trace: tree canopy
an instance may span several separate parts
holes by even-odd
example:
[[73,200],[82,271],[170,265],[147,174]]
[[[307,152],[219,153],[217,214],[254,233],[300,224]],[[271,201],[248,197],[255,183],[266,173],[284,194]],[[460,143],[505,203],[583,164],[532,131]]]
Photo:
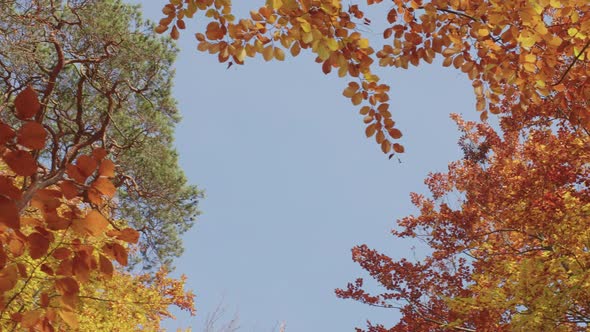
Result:
[[[336,71],[340,77],[352,78],[342,93],[361,109],[367,137],[374,137],[385,153],[405,151],[397,141],[402,137],[389,108],[388,86],[374,74],[376,67],[406,68],[432,62],[441,56],[443,66],[452,66],[466,75],[472,82],[476,103],[482,123],[466,122],[455,116],[464,137],[460,143],[466,158],[450,164],[448,173],[433,173],[426,181],[431,193],[430,199],[413,193],[412,201],[419,209],[419,215],[401,219],[393,235],[423,239],[432,251],[425,259],[397,261],[364,245],[353,248],[353,257],[386,291],[376,293],[368,291],[361,278],[337,291],[337,295],[366,303],[400,310],[403,318],[392,328],[369,323],[368,331],[489,331],[520,330],[583,331],[590,321],[588,302],[588,187],[589,86],[590,4],[585,0],[503,1],[369,0],[366,5],[380,8],[387,22],[379,41],[365,35],[359,27],[372,22],[361,3],[346,4],[337,0],[268,0],[263,7],[251,10],[249,17],[235,17],[229,0],[171,0],[162,10],[164,16],[155,30],[177,39],[187,20],[202,12],[207,22],[205,30],[196,34],[198,49],[216,55],[221,63],[244,64],[248,57],[261,56],[266,60],[283,60],[288,52],[295,57],[303,50],[312,51],[325,74]],[[494,129],[485,122],[490,113],[499,116],[500,126]],[[458,200],[450,202],[449,194],[459,196]]]
[[[137,8],[117,1],[41,2],[9,1],[0,4],[0,44],[0,88],[3,92],[0,113],[0,330],[32,330],[40,331],[73,330],[111,331],[158,330],[162,319],[172,316],[168,308],[173,305],[194,315],[194,295],[184,289],[185,278],[173,279],[168,274],[171,259],[181,253],[180,235],[188,229],[197,213],[196,202],[201,194],[195,187],[188,184],[177,163],[177,156],[172,145],[174,124],[180,119],[170,91],[172,75],[171,67],[176,51],[170,41],[153,35],[153,27],[142,21]],[[135,263],[154,272],[141,274],[129,264]]]

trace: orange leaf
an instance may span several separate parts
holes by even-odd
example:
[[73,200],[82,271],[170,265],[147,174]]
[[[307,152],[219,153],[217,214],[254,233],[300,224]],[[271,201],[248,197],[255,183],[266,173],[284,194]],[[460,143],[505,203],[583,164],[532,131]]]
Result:
[[98,164],[95,159],[90,157],[86,155],[82,155],[77,158],[76,165],[78,168],[81,174],[87,178],[88,177],[94,172]]
[[325,61],[324,61],[322,65],[322,70],[324,74],[329,74],[331,72],[332,66],[330,61],[329,59]]
[[21,326],[24,328],[32,328],[40,319],[44,311],[40,310],[31,310],[33,311],[28,311],[23,314],[21,321]]
[[107,154],[107,151],[103,148],[100,147],[98,148],[93,149],[92,154],[92,155],[97,161],[101,161]]
[[63,195],[67,200],[72,199],[77,196],[79,192],[77,187],[73,181],[65,180],[61,182],[60,182],[59,186]]
[[95,210],[91,210],[88,214],[84,220],[84,227],[88,232],[94,236],[98,236],[98,235],[102,234],[109,224],[108,220],[99,212]]
[[375,124],[370,124],[372,125],[367,126],[365,130],[366,137],[368,137],[368,138],[374,135],[376,131],[376,127]]
[[120,265],[126,266],[128,263],[128,255],[127,251],[122,245],[115,243],[113,243],[114,257]]
[[128,258],[126,249],[121,245],[117,243],[110,243],[103,246],[102,251],[107,255],[113,258],[120,264],[126,267]]
[[9,266],[4,268],[5,269],[0,270],[0,292],[6,292],[12,289],[16,284],[18,280],[18,272],[17,268],[15,264],[13,264]]
[[37,168],[37,164],[33,156],[29,152],[21,150],[14,151],[10,151],[4,155],[4,160],[9,167],[17,174],[23,176],[30,176],[36,173]]
[[386,140],[381,143],[381,148],[384,154],[385,153],[389,153],[391,149],[391,143],[388,141]]
[[126,228],[122,230],[121,230],[117,236],[116,234],[116,238],[123,241],[130,243],[137,243],[139,239],[139,232],[138,232],[134,229],[130,228]]
[[405,150],[403,146],[397,143],[396,142],[393,146],[394,151],[398,153],[403,153]]
[[352,96],[351,100],[353,104],[354,105],[358,105],[362,102],[363,98],[363,96],[361,92],[357,92]]
[[28,119],[32,117],[37,114],[41,107],[41,104],[39,103],[37,94],[35,90],[30,87],[32,86],[28,86],[15,98],[14,102],[16,110],[16,114],[18,118],[23,119]]
[[395,128],[391,128],[393,129],[389,129],[388,132],[391,137],[395,139],[398,139],[402,137],[402,135],[401,131]]
[[92,187],[91,187],[86,191],[86,195],[88,199],[88,201],[96,205],[101,205],[102,201],[102,195],[96,188]]
[[116,189],[112,182],[106,178],[102,177],[98,177],[92,184],[92,188],[93,187],[101,193],[106,196],[110,198],[112,198],[116,192]]
[[177,27],[175,26],[173,26],[172,31],[171,29],[170,35],[172,39],[177,40],[179,39],[179,32]]
[[79,286],[76,280],[71,277],[66,277],[58,279],[55,283],[55,288],[58,292],[58,293],[62,295],[67,294],[77,294],[79,291]]
[[42,125],[36,122],[31,121],[26,123],[22,125],[18,132],[18,143],[26,147],[34,150],[38,150],[42,149],[45,145],[45,141],[47,136],[47,132]]
[[24,242],[17,238],[13,238],[9,240],[8,244],[8,248],[10,252],[13,256],[17,257],[21,256],[24,252]]
[[69,310],[59,309],[58,312],[59,315],[62,319],[69,327],[73,329],[77,329],[79,325],[77,318],[77,317],[74,312]]
[[88,255],[82,252],[76,254],[73,260],[73,270],[74,274],[79,281],[85,283],[89,281],[90,273],[90,263],[88,259]]
[[115,164],[110,160],[106,159],[101,162],[98,172],[100,176],[109,177],[114,177],[115,175]]
[[66,167],[66,173],[69,177],[77,182],[82,184],[85,182],[86,178],[80,171],[78,167],[73,164],[67,164]]

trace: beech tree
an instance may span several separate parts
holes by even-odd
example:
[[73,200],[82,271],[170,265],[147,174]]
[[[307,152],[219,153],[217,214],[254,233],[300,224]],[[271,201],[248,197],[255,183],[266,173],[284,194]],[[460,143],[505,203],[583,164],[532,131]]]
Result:
[[[372,24],[359,3],[346,4],[338,0],[268,0],[263,7],[251,10],[249,17],[235,18],[229,0],[171,0],[162,9],[164,15],[155,30],[176,39],[186,26],[185,21],[200,13],[205,15],[206,29],[196,33],[198,49],[216,55],[220,62],[241,65],[250,57],[260,55],[266,60],[283,60],[288,53],[295,57],[303,50],[312,51],[325,74],[336,71],[339,76],[352,78],[342,93],[360,108],[368,137],[374,137],[384,153],[405,151],[397,141],[402,136],[390,111],[388,88],[375,74],[375,66],[405,68],[431,62],[441,56],[443,66],[452,66],[465,74],[473,83],[475,107],[484,123],[491,113],[500,117],[500,131],[496,132],[485,124],[466,123],[455,117],[465,136],[461,143],[466,158],[450,165],[448,173],[431,175],[427,180],[433,198],[412,194],[412,201],[420,210],[420,214],[402,219],[394,236],[423,238],[433,251],[426,258],[415,262],[405,259],[397,261],[364,245],[353,248],[353,259],[372,275],[386,291],[375,294],[367,291],[361,278],[336,294],[372,305],[400,309],[402,320],[392,328],[369,323],[368,331],[492,331],[515,330],[585,331],[589,322],[588,289],[588,156],[590,78],[590,3],[585,0],[494,1],[430,0],[367,0],[367,6],[380,6],[388,23],[379,42],[365,36],[359,26]],[[447,202],[449,192],[461,197],[454,205]]]
[[[191,226],[200,192],[187,184],[172,146],[172,131],[179,116],[170,92],[172,72],[170,68],[176,51],[169,40],[154,36],[152,26],[142,22],[137,8],[117,1],[91,1],[5,1],[0,4],[0,88],[2,92],[0,108],[0,330],[10,331],[27,329],[44,331],[67,330],[108,331],[159,330],[161,319],[172,316],[168,310],[171,304],[194,314],[193,294],[184,289],[184,277],[178,280],[168,277],[170,261],[182,251],[179,236]],[[125,268],[134,262],[154,273],[139,274],[138,269]]]
[[512,126],[525,126],[538,117],[553,117],[564,118],[576,125],[588,126],[587,102],[589,93],[587,86],[590,20],[588,13],[590,5],[584,0],[556,0],[501,2],[483,0],[479,1],[367,0],[369,6],[380,6],[389,24],[384,30],[380,49],[375,49],[359,27],[372,24],[358,4],[346,4],[339,0],[267,0],[264,6],[250,11],[250,17],[236,18],[232,11],[232,0],[171,0],[162,9],[164,16],[155,29],[158,33],[168,32],[175,40],[186,26],[185,21],[202,12],[207,23],[205,31],[195,33],[199,49],[216,55],[221,63],[244,64],[248,57],[261,56],[267,61],[274,59],[282,62],[288,52],[295,57],[303,50],[310,50],[327,75],[334,69],[339,76],[353,78],[343,93],[355,105],[359,105],[368,137],[374,137],[385,153],[404,151],[403,145],[394,142],[402,137],[389,109],[389,86],[379,83],[379,77],[374,74],[374,66],[404,68],[432,62],[437,55],[443,57],[443,66],[452,66],[464,73],[473,83],[477,109],[485,120],[489,114],[509,114],[513,117]]

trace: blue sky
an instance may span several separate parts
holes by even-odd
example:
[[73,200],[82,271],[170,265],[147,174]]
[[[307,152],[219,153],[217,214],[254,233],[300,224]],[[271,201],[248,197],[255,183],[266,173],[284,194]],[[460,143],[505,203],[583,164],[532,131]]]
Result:
[[[179,42],[181,52],[178,58],[174,94],[184,117],[175,134],[181,163],[190,181],[205,190],[206,197],[199,206],[203,213],[195,227],[185,235],[185,254],[176,261],[176,273],[188,275],[188,285],[197,295],[197,317],[179,315],[177,320],[165,323],[167,328],[192,327],[194,331],[201,331],[206,317],[222,300],[230,319],[234,312],[238,314],[242,331],[271,331],[277,322],[285,321],[288,332],[353,331],[356,326],[364,327],[366,319],[391,325],[399,317],[395,311],[371,307],[335,297],[334,289],[367,274],[351,260],[350,248],[364,243],[397,258],[413,256],[412,247],[421,244],[397,239],[388,234],[396,219],[415,212],[409,200],[409,192],[425,192],[423,180],[429,171],[444,171],[448,162],[462,156],[456,142],[459,135],[455,126],[448,116],[450,112],[460,113],[470,120],[477,117],[471,85],[461,72],[438,65],[423,65],[406,71],[388,68],[378,72],[384,82],[390,84],[394,120],[404,133],[403,142],[407,152],[401,156],[401,163],[382,154],[377,143],[364,137],[364,125],[356,107],[340,94],[348,81],[333,74],[326,76],[308,53],[280,62],[265,63],[262,59],[247,59],[246,66],[231,66],[217,63],[216,56],[197,52],[194,36],[198,23],[188,22],[188,27]],[[160,19],[161,1],[144,2],[144,16],[153,20]]]

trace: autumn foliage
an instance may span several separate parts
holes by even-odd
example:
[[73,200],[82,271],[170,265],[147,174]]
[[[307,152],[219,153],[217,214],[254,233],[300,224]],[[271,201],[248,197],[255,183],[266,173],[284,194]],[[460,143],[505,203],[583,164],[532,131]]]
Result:
[[[379,284],[383,291],[369,291],[361,278],[337,291],[337,295],[371,305],[398,309],[403,318],[391,328],[369,322],[368,331],[583,331],[590,322],[590,255],[588,168],[590,154],[588,101],[590,97],[590,5],[587,0],[490,1],[440,0],[368,0],[365,5],[333,0],[270,0],[241,19],[235,16],[230,0],[171,0],[162,7],[163,17],[152,29],[178,40],[187,20],[203,13],[205,30],[195,33],[198,50],[215,55],[221,63],[241,65],[250,57],[281,61],[309,50],[324,73],[349,79],[342,93],[362,114],[367,138],[372,136],[385,154],[403,153],[402,134],[393,117],[388,85],[379,81],[377,67],[406,68],[440,60],[443,66],[454,67],[471,80],[480,124],[453,117],[464,135],[460,142],[465,158],[450,164],[448,172],[431,174],[426,181],[431,196],[411,195],[419,214],[401,219],[393,235],[423,239],[429,248],[424,258],[395,260],[364,245],[353,248],[353,257]],[[66,329],[97,330],[157,329],[170,304],[193,312],[192,295],[183,290],[183,280],[169,279],[164,268],[155,274],[133,274],[123,269],[133,256],[149,269],[180,254],[178,236],[188,229],[198,212],[193,205],[200,196],[178,169],[169,128],[179,119],[169,94],[170,78],[153,68],[169,68],[173,55],[171,44],[126,32],[137,15],[114,0],[63,6],[51,2],[31,3],[24,1],[1,6],[3,16],[18,23],[0,26],[7,51],[0,50],[4,99],[0,107],[0,328],[12,329],[26,328],[47,331]],[[365,34],[360,27],[373,25],[367,12],[380,12],[383,23],[378,40]],[[500,117],[499,129],[485,123],[490,114]],[[83,18],[97,25],[85,30]],[[118,317],[105,315],[116,307]],[[154,119],[148,125],[137,119]]]
[[[119,19],[132,17],[132,9],[111,1],[60,4],[53,2],[5,2],[0,5],[2,16],[0,62],[2,97],[0,105],[0,331],[112,331],[159,330],[161,319],[172,317],[171,305],[194,314],[194,295],[184,289],[185,278],[170,278],[166,256],[160,256],[162,263],[151,271],[142,272],[130,261],[144,255],[145,248],[159,249],[148,244],[147,235],[157,230],[137,230],[120,210],[126,206],[121,193],[127,184],[120,177],[134,170],[130,153],[138,142],[125,142],[112,131],[115,125],[119,133],[133,129],[134,122],[121,111],[135,100],[129,92],[136,87],[122,83],[130,77],[117,67],[118,56],[125,51],[125,40],[113,41],[113,36],[100,29],[88,30],[88,25],[105,23],[99,12],[91,13],[93,6],[105,6],[107,15],[118,15]],[[158,85],[159,105],[165,112],[166,85],[158,76],[146,71],[151,78],[141,81],[146,85],[135,92],[148,99],[153,85]],[[167,137],[156,132],[157,126],[143,123],[151,135],[166,143]],[[150,59],[142,58],[139,45],[135,45],[136,65],[150,64]],[[106,42],[105,48],[91,49],[88,44],[95,46]],[[154,43],[152,55],[158,55],[158,44]],[[135,103],[134,111],[142,111],[142,104]],[[125,22],[118,27],[126,32],[129,26]],[[142,138],[148,133],[136,132],[135,138]],[[117,27],[117,22],[109,22],[108,28]],[[183,185],[182,177],[177,177],[179,186]],[[171,152],[162,148],[162,155]],[[170,188],[158,188],[162,193]]]
[[[47,139],[47,131],[41,122],[35,121],[41,109],[35,90],[29,86],[23,89],[14,100],[14,114],[19,120],[12,126],[2,122],[3,133],[1,142],[2,160],[0,167],[0,202],[2,209],[0,229],[0,291],[1,325],[5,330],[18,327],[44,331],[63,330],[67,328],[89,330],[113,330],[103,325],[110,321],[110,326],[123,330],[126,324],[131,331],[140,326],[157,326],[162,317],[170,316],[166,308],[172,304],[192,311],[192,296],[183,291],[183,282],[170,279],[164,269],[152,279],[149,274],[135,277],[120,269],[128,264],[128,253],[138,241],[139,233],[132,228],[119,226],[112,221],[108,206],[117,191],[111,181],[115,174],[115,166],[103,148],[94,146],[88,154],[78,154],[79,150],[74,147],[64,159],[63,166],[52,175],[38,162]],[[121,307],[116,313],[121,320],[112,320],[109,311]],[[143,312],[146,318],[137,319],[137,312]]]
[[[590,55],[590,3],[585,0],[494,1],[432,0],[367,0],[367,6],[378,8],[369,12],[383,13],[382,39],[368,38],[359,27],[372,24],[364,4],[329,0],[268,0],[263,7],[251,10],[249,17],[235,18],[229,0],[171,0],[162,10],[164,16],[155,30],[177,39],[187,20],[202,12],[205,17],[205,30],[196,34],[198,49],[217,55],[220,62],[243,64],[248,57],[262,56],[265,60],[284,60],[287,53],[296,56],[304,50],[312,52],[326,75],[334,71],[340,76],[352,79],[342,93],[360,108],[368,137],[373,137],[385,153],[405,151],[398,141],[402,137],[388,103],[390,88],[375,75],[376,67],[406,68],[432,62],[438,57],[443,66],[456,68],[471,80],[481,123],[466,122],[453,116],[464,135],[460,143],[466,157],[449,165],[449,172],[431,174],[426,181],[431,193],[430,198],[412,193],[412,201],[420,213],[401,219],[393,235],[423,239],[430,249],[423,259],[397,261],[364,245],[353,248],[353,258],[381,285],[382,291],[370,291],[360,278],[336,294],[375,306],[399,309],[402,316],[400,322],[391,328],[369,323],[368,331],[585,331],[590,323],[589,222],[590,201],[588,182],[590,112],[587,107],[590,94],[588,59]],[[490,114],[499,115],[500,125],[496,130],[485,122]]]

